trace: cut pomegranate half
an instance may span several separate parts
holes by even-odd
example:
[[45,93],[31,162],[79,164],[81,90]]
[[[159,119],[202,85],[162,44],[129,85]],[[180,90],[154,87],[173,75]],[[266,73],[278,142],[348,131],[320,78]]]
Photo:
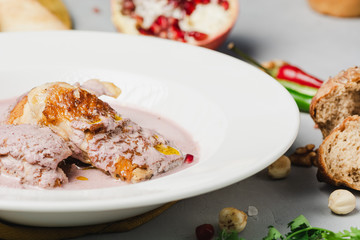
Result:
[[215,49],[224,41],[235,23],[238,13],[238,0],[145,0],[112,0],[112,19],[118,31],[123,33],[147,35],[184,42],[199,46]]

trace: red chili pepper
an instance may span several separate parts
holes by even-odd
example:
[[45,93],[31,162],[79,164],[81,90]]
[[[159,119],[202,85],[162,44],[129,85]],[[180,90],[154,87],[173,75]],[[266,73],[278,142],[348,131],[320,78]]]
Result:
[[258,67],[263,70],[267,73],[274,78],[288,90],[295,100],[300,110],[304,112],[308,112],[311,101],[313,97],[321,86],[323,82],[320,80],[306,73],[300,69],[285,62],[280,60],[272,61],[262,64],[260,64],[255,60],[250,57],[246,54],[241,51],[231,42],[228,46],[229,49],[233,51],[240,56],[245,60],[250,63]]
[[306,73],[300,69],[294,66],[286,64],[287,65],[280,66],[277,73],[276,78],[298,83],[299,84],[311,87],[320,88],[323,82],[320,80]]

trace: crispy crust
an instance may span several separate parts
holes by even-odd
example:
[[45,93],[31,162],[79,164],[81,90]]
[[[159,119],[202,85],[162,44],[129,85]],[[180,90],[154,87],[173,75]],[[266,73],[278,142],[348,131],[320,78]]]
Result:
[[62,1],[63,0],[37,0],[38,2],[46,8],[54,15],[69,29],[73,28],[72,27],[72,24],[70,15],[65,5]]
[[50,124],[57,125],[61,121],[71,121],[80,119],[84,118],[87,122],[94,123],[99,122],[101,116],[108,116],[114,119],[118,117],[115,111],[106,103],[102,101],[95,95],[87,91],[80,88],[67,88],[55,84],[55,85],[48,87],[47,92],[48,95],[46,99],[47,102],[43,111],[44,119],[44,125],[48,125]]
[[[333,96],[338,98],[341,94],[345,94],[350,92],[357,87],[360,82],[360,71],[359,67],[353,67],[341,72],[336,76],[331,78],[326,82],[322,86],[312,100],[310,107],[310,114],[314,121],[319,127],[323,134],[324,138],[323,142],[320,146],[318,152],[318,169],[317,176],[318,180],[324,182],[337,186],[346,186],[360,191],[360,185],[354,184],[342,179],[336,178],[335,176],[331,176],[327,167],[325,158],[326,154],[326,146],[329,141],[333,141],[340,132],[344,131],[349,122],[354,121],[360,122],[360,117],[357,115],[347,116],[343,114],[341,116],[341,105],[338,109],[334,109],[339,117],[340,121],[337,126],[332,129],[330,133],[327,124],[317,119],[317,111],[321,101],[322,105],[328,103],[321,100],[332,101]],[[354,102],[350,102],[350,104],[359,104]],[[353,101],[350,98],[349,101]]]
[[71,21],[66,9],[62,2],[58,0],[15,0],[4,0],[0,2],[0,31],[28,31],[51,30],[66,30],[71,28]]
[[338,87],[345,84],[341,83],[338,83],[335,78],[329,78],[328,81],[325,82],[317,92],[315,96],[312,99],[310,107],[309,112],[314,121],[317,122],[315,121],[316,115],[316,110],[318,102],[323,98],[328,95]]
[[336,179],[332,176],[328,174],[328,170],[326,165],[326,161],[324,157],[325,155],[325,149],[324,145],[329,141],[336,135],[343,131],[346,127],[347,122],[354,121],[359,121],[360,123],[360,116],[356,115],[348,117],[342,122],[342,123],[331,132],[331,134],[326,137],[323,142],[319,147],[318,154],[318,166],[317,177],[318,181],[327,183],[336,186],[346,186],[356,190],[360,190],[360,185],[352,184],[341,179]]
[[[110,105],[102,101],[94,94],[85,90],[80,87],[76,87],[66,83],[56,82],[42,85],[33,89],[15,105],[7,120],[7,124],[23,124],[27,123],[40,125],[50,127],[54,132],[62,137],[67,141],[71,141],[70,137],[76,140],[72,145],[81,152],[78,159],[89,164],[108,172],[115,178],[130,182],[137,182],[146,180],[161,172],[161,164],[154,163],[154,167],[140,164],[132,163],[136,156],[141,156],[143,151],[148,150],[152,146],[154,151],[158,150],[153,146],[158,146],[162,144],[167,144],[166,140],[158,135],[150,137],[143,128],[132,122],[128,119],[122,119]],[[174,155],[174,158],[168,158],[170,169],[179,165],[183,160],[182,154],[168,154],[158,151],[166,155]],[[119,146],[123,143],[130,144],[138,144],[136,148],[125,149],[120,157],[111,150],[116,145],[120,149],[124,149],[125,146]],[[102,151],[100,155],[98,151]]]
[[314,10],[323,14],[325,14],[338,17],[355,17],[360,16],[360,0],[308,0],[309,4]]
[[22,97],[22,98],[15,106],[11,111],[8,118],[6,123],[9,124],[13,124],[15,120],[19,118],[23,115],[24,107],[28,100],[27,95],[26,95]]
[[311,102],[309,111],[310,115],[314,121],[319,126],[323,133],[324,137],[328,134],[324,134],[321,124],[320,125],[318,121],[316,115],[319,102],[323,99],[329,96],[335,92],[337,88],[345,88],[349,86],[349,88],[352,84],[356,83],[356,84],[360,82],[360,74],[357,74],[360,70],[358,66],[357,66],[350,68],[345,71],[341,71],[339,74],[334,77],[330,77],[321,87],[313,98]]

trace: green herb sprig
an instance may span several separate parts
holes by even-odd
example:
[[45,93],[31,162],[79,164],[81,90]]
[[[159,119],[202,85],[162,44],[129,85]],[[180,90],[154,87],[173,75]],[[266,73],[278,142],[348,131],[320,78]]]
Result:
[[[312,227],[307,219],[302,215],[300,215],[288,224],[289,229],[291,231],[284,235],[282,235],[275,227],[271,226],[268,229],[268,235],[261,240],[360,240],[360,229],[355,227],[351,227],[350,230],[346,230],[335,233],[327,229],[315,227]],[[237,232],[230,232],[222,231],[216,239],[217,240],[246,240],[240,237]]]

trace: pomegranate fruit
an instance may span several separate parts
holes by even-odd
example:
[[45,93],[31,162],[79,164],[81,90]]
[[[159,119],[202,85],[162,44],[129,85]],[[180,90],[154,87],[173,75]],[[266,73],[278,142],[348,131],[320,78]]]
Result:
[[238,13],[238,0],[145,0],[112,0],[112,17],[114,24],[119,32],[152,36],[179,41],[188,43],[199,46],[215,49],[224,41],[235,23]]

